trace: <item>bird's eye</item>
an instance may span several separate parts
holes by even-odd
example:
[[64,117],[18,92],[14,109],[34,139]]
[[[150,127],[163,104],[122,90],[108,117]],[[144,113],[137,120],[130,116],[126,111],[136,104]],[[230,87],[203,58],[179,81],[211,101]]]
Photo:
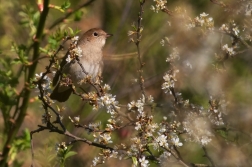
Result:
[[93,33],[94,36],[98,36],[98,33],[96,32]]

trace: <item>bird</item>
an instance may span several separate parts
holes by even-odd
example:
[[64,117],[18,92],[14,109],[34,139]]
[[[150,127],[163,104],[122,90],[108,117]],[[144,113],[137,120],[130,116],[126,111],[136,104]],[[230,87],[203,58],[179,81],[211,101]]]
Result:
[[60,64],[60,67],[55,74],[52,85],[56,86],[50,95],[51,100],[56,100],[59,102],[63,102],[67,101],[70,96],[72,92],[72,88],[67,85],[62,83],[63,76],[69,77],[74,85],[76,85],[88,75],[90,76],[93,81],[99,76],[101,75],[103,66],[103,61],[102,59],[103,55],[102,50],[106,42],[106,39],[112,35],[99,28],[92,28],[84,33],[77,41],[75,48],[77,51],[79,62],[76,58],[70,59],[71,55],[71,50],[69,49],[65,56]]

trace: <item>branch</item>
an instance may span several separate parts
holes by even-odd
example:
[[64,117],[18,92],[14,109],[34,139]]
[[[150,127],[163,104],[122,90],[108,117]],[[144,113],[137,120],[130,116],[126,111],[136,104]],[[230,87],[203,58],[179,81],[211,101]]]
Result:
[[[47,74],[51,72],[50,69],[55,62],[55,59],[54,59],[59,52],[63,47],[63,45],[66,41],[70,39],[71,38],[67,37],[63,40],[63,42],[59,47],[57,51],[55,52],[50,61],[50,63],[46,68],[46,72],[43,73],[40,79],[36,82],[33,84],[37,84],[40,94],[39,99],[42,101],[44,109],[45,109],[46,113],[48,113],[48,108],[52,110],[56,116],[56,121],[53,122],[57,123],[60,124],[60,125],[64,132],[66,128],[64,126],[61,120],[60,114],[52,107],[45,101],[44,95],[44,91],[42,86],[44,78]],[[30,142],[31,147],[32,161],[31,167],[35,166],[34,165],[34,159],[33,142],[33,137],[32,139],[33,134],[44,130],[45,128],[42,126],[38,125],[40,128],[34,131],[31,131],[30,134],[31,141]],[[47,125],[49,123],[48,121]],[[52,124],[51,127],[53,127]]]
[[67,145],[70,145],[78,141],[80,141],[88,144],[91,145],[104,149],[109,149],[111,151],[115,149],[113,148],[103,144],[101,144],[87,140],[88,139],[78,137],[78,136],[73,135],[73,134],[66,130],[67,131],[63,131],[54,126],[53,124],[49,123],[48,122],[47,126],[38,125],[39,127],[38,129],[31,132],[31,134],[37,133],[44,130],[49,130],[49,132],[54,132],[60,134],[62,134],[69,137],[73,139],[73,140],[68,143]]
[[70,11],[64,16],[60,18],[55,21],[49,26],[49,30],[53,29],[55,26],[63,22],[64,22],[64,20],[71,16],[74,12],[80,10],[80,9],[85,7],[89,5],[94,1],[96,0],[89,0],[89,1],[82,4],[75,9],[74,9]]
[[[28,77],[25,84],[23,89],[24,93],[23,100],[18,117],[16,120],[14,125],[10,131],[7,138],[6,142],[3,147],[3,156],[2,154],[3,159],[0,162],[0,166],[5,166],[6,164],[10,148],[10,146],[23,122],[24,118],[26,115],[26,113],[29,101],[31,90],[27,89],[26,84],[30,82],[30,80],[35,74],[35,72],[38,62],[35,61],[28,69]],[[39,56],[39,50],[40,44],[42,37],[46,19],[47,16],[49,11],[49,0],[44,0],[44,4],[43,5],[44,7],[42,13],[41,12],[39,23],[38,23],[36,35],[34,40],[33,51],[33,58],[31,59],[36,60]]]

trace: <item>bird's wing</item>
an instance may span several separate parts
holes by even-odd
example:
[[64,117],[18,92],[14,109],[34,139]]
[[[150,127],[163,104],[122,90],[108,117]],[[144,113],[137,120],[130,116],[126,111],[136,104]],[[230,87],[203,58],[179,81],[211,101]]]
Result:
[[56,86],[59,82],[61,80],[63,67],[64,67],[67,62],[66,60],[69,53],[69,51],[68,51],[63,58],[60,64],[60,69],[58,70],[57,71],[53,79],[53,86]]

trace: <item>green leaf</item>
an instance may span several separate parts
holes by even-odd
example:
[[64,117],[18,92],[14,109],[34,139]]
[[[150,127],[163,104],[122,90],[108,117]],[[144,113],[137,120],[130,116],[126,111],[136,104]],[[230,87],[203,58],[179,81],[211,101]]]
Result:
[[66,1],[61,5],[61,9],[65,10],[69,8],[71,5],[72,4],[68,1]]
[[79,10],[75,12],[74,17],[74,21],[80,21],[83,15],[83,11]]
[[30,131],[26,128],[24,131],[24,139],[28,141],[30,141]]
[[65,159],[66,159],[78,153],[74,151],[70,151],[65,154]]
[[70,35],[74,35],[74,32],[72,28],[68,27],[68,28]]
[[138,162],[136,157],[132,157],[133,164],[136,166],[138,165]]
[[48,50],[44,48],[40,47],[39,49],[42,53],[46,53],[47,55],[48,51]]
[[217,131],[221,137],[223,137],[225,139],[229,138],[228,137],[228,131],[226,130],[217,130]]
[[23,131],[23,135],[20,137],[15,139],[12,144],[10,151],[10,158],[12,161],[18,158],[16,158],[16,157],[18,153],[27,149],[30,148],[30,133],[28,129],[26,129]]
[[10,63],[15,65],[16,64],[22,64],[21,60],[19,58],[16,58]]

